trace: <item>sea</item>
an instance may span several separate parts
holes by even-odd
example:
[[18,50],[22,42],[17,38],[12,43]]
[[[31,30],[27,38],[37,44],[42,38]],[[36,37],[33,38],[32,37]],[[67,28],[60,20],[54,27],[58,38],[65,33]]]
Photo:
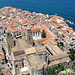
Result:
[[[10,6],[24,10],[26,10],[32,12],[43,13],[44,14],[55,15],[57,12],[57,15],[62,17],[66,19],[72,21],[70,22],[75,22],[75,0],[0,0],[0,9],[4,7],[4,6],[8,6],[6,7]],[[68,25],[74,29],[75,32],[75,25],[71,24]]]

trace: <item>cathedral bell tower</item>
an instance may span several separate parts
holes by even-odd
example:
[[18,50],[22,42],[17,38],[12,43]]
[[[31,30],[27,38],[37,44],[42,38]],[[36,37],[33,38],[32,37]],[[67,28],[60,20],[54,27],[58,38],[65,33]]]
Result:
[[6,51],[7,55],[10,55],[11,53],[11,48],[14,47],[14,43],[13,38],[10,31],[7,29],[6,34]]
[[33,47],[33,38],[31,29],[29,25],[28,26],[26,31],[27,39],[27,43],[32,45]]

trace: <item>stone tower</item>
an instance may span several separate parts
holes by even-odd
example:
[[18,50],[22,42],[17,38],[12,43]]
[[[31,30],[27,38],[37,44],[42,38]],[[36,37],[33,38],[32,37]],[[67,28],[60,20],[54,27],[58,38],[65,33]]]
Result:
[[11,53],[11,48],[14,47],[14,43],[13,38],[10,31],[7,29],[6,34],[6,51],[7,55],[10,55]]
[[30,43],[33,47],[33,38],[31,29],[29,25],[28,26],[26,32],[26,36],[27,40],[26,40],[29,45]]
[[21,32],[22,38],[23,40],[27,40],[27,37],[26,32],[21,31],[23,32]]

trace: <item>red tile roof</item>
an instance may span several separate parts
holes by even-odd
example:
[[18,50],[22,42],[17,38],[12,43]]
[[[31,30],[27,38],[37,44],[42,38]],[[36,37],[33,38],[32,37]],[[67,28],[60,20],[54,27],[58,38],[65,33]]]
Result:
[[40,30],[40,28],[38,27],[36,28],[32,28],[31,31],[33,31]]
[[12,27],[7,27],[7,29],[8,29],[12,32],[17,32],[19,30],[15,29],[11,28]]
[[66,34],[61,35],[64,37],[69,36]]
[[6,74],[9,75],[13,75],[10,73]]

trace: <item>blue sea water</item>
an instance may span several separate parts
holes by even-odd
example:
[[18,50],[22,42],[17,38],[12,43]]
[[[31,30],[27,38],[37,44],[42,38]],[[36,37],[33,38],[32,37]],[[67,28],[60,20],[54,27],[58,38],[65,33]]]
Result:
[[[44,14],[55,15],[53,14],[57,13],[57,15],[69,20],[73,22],[75,22],[75,0],[0,0],[0,8],[3,8],[5,6],[11,6],[17,8],[19,8],[23,10],[27,10],[31,12],[39,12]],[[75,31],[75,25],[71,24],[69,26],[73,28]]]

